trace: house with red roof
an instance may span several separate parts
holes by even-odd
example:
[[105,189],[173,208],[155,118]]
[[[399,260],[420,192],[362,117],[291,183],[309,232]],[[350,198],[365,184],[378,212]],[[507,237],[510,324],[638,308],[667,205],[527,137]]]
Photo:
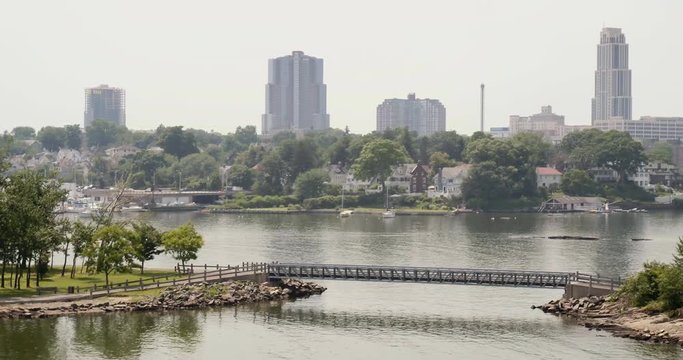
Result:
[[540,187],[549,188],[553,185],[559,186],[561,182],[562,173],[555,168],[545,167],[536,167],[535,171],[536,175],[537,186]]

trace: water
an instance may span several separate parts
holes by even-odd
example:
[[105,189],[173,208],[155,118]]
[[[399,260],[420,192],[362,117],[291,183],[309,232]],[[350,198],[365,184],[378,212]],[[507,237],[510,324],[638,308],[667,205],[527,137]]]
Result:
[[[683,359],[683,353],[674,346],[653,345],[613,337],[607,333],[591,331],[560,318],[530,310],[530,305],[561,297],[561,290],[468,286],[325,281],[328,291],[322,296],[291,302],[198,311],[182,311],[166,314],[146,313],[69,317],[32,321],[0,320],[0,359],[221,359],[234,356],[241,359],[454,359]],[[515,214],[511,220],[491,219],[491,215],[469,214],[452,217],[398,217],[387,221],[375,216],[354,216],[343,220],[330,215],[217,215],[193,213],[168,213],[125,215],[144,219],[165,230],[192,220],[207,241],[199,256],[199,263],[223,264],[247,261],[263,261],[469,267],[594,272],[615,277],[636,271],[645,260],[669,261],[679,235],[683,234],[682,214],[666,212],[644,214],[575,214],[569,215]],[[547,235],[567,235],[600,236],[598,241],[548,240]],[[149,267],[171,267],[175,261],[163,255],[150,263]],[[632,242],[630,238],[649,238],[653,241]]]

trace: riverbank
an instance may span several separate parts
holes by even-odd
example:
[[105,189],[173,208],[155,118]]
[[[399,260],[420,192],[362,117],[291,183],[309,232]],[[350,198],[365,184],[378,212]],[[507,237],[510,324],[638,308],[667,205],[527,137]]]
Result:
[[[244,214],[338,214],[342,211],[338,209],[312,209],[308,210],[302,209],[272,208],[231,209],[212,208],[203,211],[209,213]],[[398,209],[391,209],[398,215],[404,216],[413,215],[423,215],[442,216],[455,214],[453,210],[436,210],[405,208],[400,208]],[[354,208],[352,209],[343,209],[346,210],[352,210],[353,214],[370,215],[380,215],[386,210],[382,208]]]
[[[553,300],[544,305],[532,307],[557,316],[565,316],[576,320],[578,324],[592,330],[600,331],[604,330],[610,332],[615,336],[656,343],[673,344],[683,345],[683,319],[679,316],[670,317],[669,315],[661,313],[650,313],[629,305],[623,300],[609,300],[604,297],[593,296],[589,298]],[[680,315],[680,310],[675,313]]]
[[327,289],[314,283],[290,279],[286,279],[276,284],[263,283],[259,284],[248,281],[234,281],[223,283],[209,284],[205,283],[173,286],[160,291],[158,295],[150,296],[132,293],[127,296],[102,298],[95,300],[83,300],[70,302],[38,303],[29,306],[11,305],[0,306],[0,318],[32,319],[83,314],[96,314],[114,312],[153,311],[164,311],[238,305],[268,301],[281,301],[292,300],[321,294]]

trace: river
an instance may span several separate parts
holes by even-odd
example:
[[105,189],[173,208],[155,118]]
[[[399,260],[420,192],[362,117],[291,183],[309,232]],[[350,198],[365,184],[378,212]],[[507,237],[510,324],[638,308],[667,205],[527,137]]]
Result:
[[[53,318],[32,321],[0,320],[0,359],[225,359],[454,359],[683,359],[683,353],[677,347],[641,343],[586,329],[529,307],[562,296],[562,290],[445,285],[324,281],[328,289],[323,295],[288,303],[166,313],[143,313]],[[639,269],[645,260],[670,261],[678,236],[683,235],[683,214],[665,211],[645,214],[513,214],[509,220],[500,219],[500,214],[466,214],[454,216],[402,216],[387,220],[371,215],[356,215],[342,220],[332,215],[257,215],[182,213],[156,213],[126,214],[126,218],[146,220],[164,230],[192,221],[206,240],[197,263],[220,264],[264,261],[458,267],[589,272],[609,276],[623,276]],[[550,235],[579,235],[600,237],[599,241],[546,239]],[[151,267],[172,267],[176,262],[162,255],[147,265]],[[633,242],[631,238],[647,238],[652,240]]]

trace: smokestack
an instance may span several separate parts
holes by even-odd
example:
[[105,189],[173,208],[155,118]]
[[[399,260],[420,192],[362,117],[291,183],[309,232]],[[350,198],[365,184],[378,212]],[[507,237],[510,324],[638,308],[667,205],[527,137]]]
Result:
[[481,100],[480,119],[480,131],[483,132],[484,132],[484,91],[485,85],[483,84],[480,85],[481,89],[481,96],[480,94]]

